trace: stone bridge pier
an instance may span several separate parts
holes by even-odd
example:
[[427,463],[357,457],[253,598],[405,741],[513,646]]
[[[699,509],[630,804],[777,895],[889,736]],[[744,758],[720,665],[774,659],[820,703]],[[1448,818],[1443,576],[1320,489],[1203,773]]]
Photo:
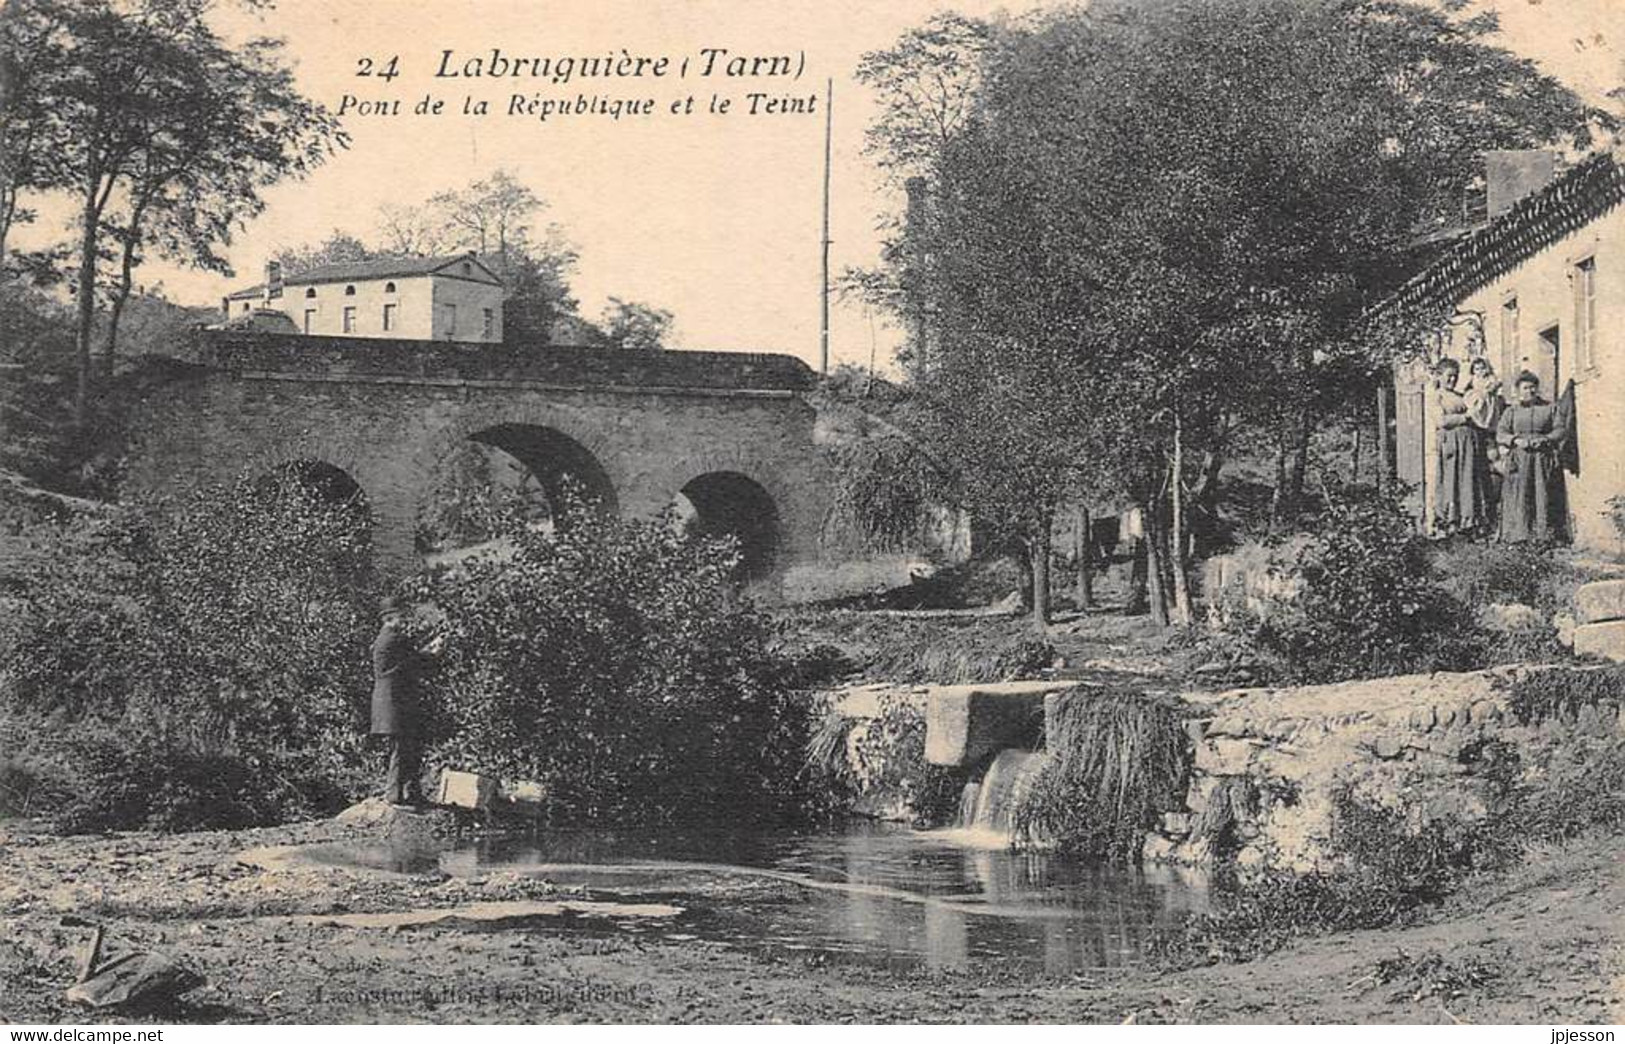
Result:
[[741,353],[623,352],[557,347],[524,350],[503,346],[208,332],[197,364],[163,363],[164,380],[148,381],[132,421],[133,449],[128,488],[166,492],[292,466],[319,476],[325,485],[365,497],[378,564],[396,575],[417,566],[419,515],[448,464],[474,444],[502,450],[523,468],[534,490],[554,503],[566,482],[573,482],[608,509],[643,518],[677,505],[700,532],[733,534],[740,540],[747,577],[766,596],[779,594],[788,573],[816,567],[833,478],[813,442],[815,412],[800,395],[814,383],[810,369],[793,357]]

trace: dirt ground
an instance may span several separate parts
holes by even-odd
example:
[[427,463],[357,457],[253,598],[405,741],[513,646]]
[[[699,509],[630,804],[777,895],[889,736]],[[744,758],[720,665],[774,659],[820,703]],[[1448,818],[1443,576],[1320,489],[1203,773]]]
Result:
[[467,879],[368,872],[241,856],[254,848],[348,839],[360,828],[330,822],[233,833],[63,838],[40,836],[17,824],[0,827],[0,1023],[130,1021],[128,1013],[85,1013],[63,1001],[90,920],[106,925],[109,954],[147,946],[183,957],[209,980],[174,1008],[145,1016],[154,1021],[205,1022],[949,1022],[1333,1022],[1597,1024],[1625,1018],[1625,873],[1617,838],[1591,839],[1539,854],[1511,875],[1479,879],[1423,926],[1312,939],[1253,963],[1162,973],[1132,968],[1055,979],[995,972],[894,972],[751,952],[722,943],[646,934],[575,914],[538,921],[356,927],[329,920],[359,914],[563,898],[587,906],[590,894],[562,895],[542,880],[504,875]]

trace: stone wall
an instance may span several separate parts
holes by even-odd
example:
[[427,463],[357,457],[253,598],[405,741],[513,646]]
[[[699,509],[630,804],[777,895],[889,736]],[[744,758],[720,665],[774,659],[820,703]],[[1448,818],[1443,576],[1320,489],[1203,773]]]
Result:
[[[1486,740],[1500,740],[1516,747],[1538,738],[1549,723],[1515,721],[1507,701],[1513,684],[1536,673],[1596,671],[1596,666],[1516,666],[1459,674],[1414,675],[1301,688],[1235,690],[1212,698],[1205,716],[1190,723],[1195,769],[1185,808],[1165,817],[1164,828],[1150,837],[1145,851],[1148,859],[1200,864],[1213,857],[1199,826],[1218,789],[1240,783],[1258,802],[1240,824],[1240,863],[1268,861],[1307,870],[1328,860],[1333,795],[1345,786],[1362,799],[1392,807],[1401,804],[1429,816],[1481,819],[1490,787],[1477,756]],[[1619,729],[1620,699],[1604,699],[1579,711],[1579,726]]]

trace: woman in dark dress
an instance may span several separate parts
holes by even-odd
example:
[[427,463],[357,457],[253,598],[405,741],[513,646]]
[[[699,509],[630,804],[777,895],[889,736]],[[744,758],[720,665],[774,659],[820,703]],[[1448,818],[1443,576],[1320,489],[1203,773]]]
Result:
[[1438,422],[1434,517],[1436,530],[1443,535],[1478,532],[1488,527],[1490,516],[1490,475],[1481,433],[1471,422],[1469,401],[1456,387],[1461,367],[1454,359],[1444,358],[1438,364],[1435,376],[1435,392]]
[[1567,510],[1565,481],[1558,455],[1564,434],[1558,427],[1557,408],[1539,395],[1539,378],[1525,370],[1516,378],[1514,402],[1503,410],[1498,424],[1498,441],[1507,460],[1501,507],[1500,538],[1505,542],[1561,543],[1567,539]]

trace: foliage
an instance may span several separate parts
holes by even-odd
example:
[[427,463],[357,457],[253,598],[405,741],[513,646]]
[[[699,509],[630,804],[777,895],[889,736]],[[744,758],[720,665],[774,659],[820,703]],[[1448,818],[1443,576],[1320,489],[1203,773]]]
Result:
[[1266,618],[1242,616],[1226,625],[1288,681],[1325,682],[1429,670],[1454,670],[1475,668],[1483,654],[1482,637],[1466,608],[1450,595],[1433,570],[1426,543],[1399,502],[1370,488],[1348,487],[1332,497],[1320,519],[1319,528],[1284,567],[1300,578],[1299,596]]
[[888,172],[929,175],[944,146],[953,139],[971,115],[982,72],[982,58],[991,41],[994,27],[983,21],[950,12],[939,12],[902,36],[892,47],[864,54],[855,76],[877,95],[880,113],[866,132],[866,151],[881,158]]
[[[1496,19],[1383,0],[1109,0],[1050,12],[988,33],[978,61],[941,61],[933,54],[935,23],[877,55],[883,108],[874,133],[889,170],[931,174],[928,203],[912,194],[908,223],[886,247],[888,299],[914,331],[906,363],[919,394],[939,415],[927,442],[952,468],[979,523],[1014,539],[1042,539],[1041,526],[1070,488],[1111,489],[1144,503],[1157,556],[1169,561],[1178,605],[1183,541],[1172,529],[1175,496],[1199,488],[1242,431],[1265,433],[1279,445],[1277,491],[1295,499],[1311,434],[1357,376],[1381,364],[1368,342],[1362,315],[1413,270],[1416,232],[1436,229],[1456,208],[1482,150],[1585,140],[1591,111],[1532,64],[1492,45]],[[952,86],[969,74],[969,113],[946,123],[929,119],[938,64]]]
[[546,516],[532,474],[505,452],[467,439],[443,459],[436,462],[428,486],[429,491],[420,501],[415,526],[415,543],[419,553],[470,546],[494,539],[509,526],[541,521]]
[[[359,735],[375,603],[363,505],[316,498],[302,475],[204,487],[185,498],[127,507],[31,535],[48,552],[30,557],[9,584],[20,605],[0,623],[0,709],[10,721],[40,725],[33,733],[46,755],[70,757],[48,740],[69,730],[95,735],[82,755],[118,778],[85,774],[83,797],[126,785],[147,790],[148,777],[116,776],[123,771],[146,773],[144,754],[161,755],[179,771],[241,762],[267,791],[291,800],[324,790],[313,784],[278,789],[266,774],[270,765],[295,766],[301,779],[324,780],[327,794],[354,789],[361,760]],[[246,805],[262,820],[309,812],[302,802]],[[197,825],[192,812],[156,813],[158,821]],[[179,808],[184,799],[173,794],[163,799]]]
[[985,639],[966,633],[963,641],[950,645],[915,641],[889,645],[869,661],[868,668],[871,675],[901,682],[937,684],[959,684],[1009,681],[1032,677],[1055,663],[1055,648],[1045,641],[1025,636],[995,636]]
[[925,757],[926,721],[922,708],[902,694],[887,692],[880,697],[878,715],[868,720],[853,719],[829,710],[807,745],[808,762],[829,785],[852,795],[896,799],[919,826],[943,826],[952,821],[969,778],[965,771],[930,764]]
[[1454,821],[1431,819],[1415,829],[1406,810],[1372,804],[1346,789],[1333,795],[1331,849],[1339,853],[1338,863],[1303,874],[1271,866],[1240,870],[1231,864],[1217,877],[1209,911],[1156,938],[1153,952],[1165,964],[1182,966],[1220,961],[1245,961],[1277,949],[1295,937],[1345,930],[1386,927],[1442,900],[1472,868],[1503,865],[1509,855],[1490,832]]
[[607,302],[592,340],[596,346],[619,350],[659,350],[667,348],[674,317],[671,312],[638,302],[626,301],[612,295]]
[[1574,589],[1583,581],[1581,571],[1550,549],[1530,545],[1474,542],[1457,544],[1433,554],[1434,568],[1446,589],[1462,604],[1479,606],[1501,603],[1519,603],[1530,606],[1545,617],[1569,609]]
[[34,53],[21,86],[28,96],[7,104],[7,138],[16,134],[49,160],[1,170],[8,178],[21,176],[33,191],[64,190],[77,193],[79,227],[76,287],[76,415],[82,425],[88,417],[92,376],[91,341],[95,319],[99,264],[105,252],[119,264],[111,288],[104,374],[112,374],[119,314],[133,287],[132,273],[149,251],[209,270],[228,271],[219,249],[243,222],[263,209],[262,190],[285,177],[304,175],[346,140],[332,114],[298,94],[278,41],[257,37],[230,47],[211,30],[200,4],[146,2],[116,5],[103,0],[28,0],[8,12],[9,34],[26,34]]
[[842,442],[827,449],[836,474],[833,516],[853,526],[876,550],[902,550],[915,545],[923,528],[929,524],[931,507],[942,504],[947,494],[939,468],[921,454],[917,446],[903,439],[865,437]]
[[1590,669],[1541,671],[1532,672],[1515,680],[1507,694],[1508,708],[1519,724],[1530,725],[1550,721],[1576,721],[1583,707],[1601,705],[1617,706],[1625,687],[1625,665],[1609,664]]
[[1142,694],[1078,688],[1058,695],[1047,710],[1048,762],[1015,812],[1017,834],[1031,840],[1053,841],[1061,849],[1088,856],[1126,862],[1137,860],[1146,830],[1155,824],[1161,813],[1183,807],[1190,774],[1191,753],[1180,707]]
[[[1165,963],[1178,965],[1247,960],[1276,949],[1294,937],[1403,923],[1446,898],[1473,871],[1505,868],[1523,858],[1532,847],[1561,842],[1593,832],[1616,833],[1625,827],[1625,741],[1607,714],[1599,726],[1549,730],[1517,748],[1491,740],[1472,753],[1487,786],[1488,816],[1473,822],[1430,816],[1428,809],[1375,805],[1346,788],[1333,795],[1331,850],[1339,854],[1337,862],[1304,875],[1269,866],[1241,869],[1229,864],[1217,879],[1210,913],[1189,920],[1157,941],[1156,951]],[[1616,699],[1617,692],[1600,680],[1581,684]]]
[[201,829],[235,829],[283,821],[342,806],[347,796],[306,751],[279,750],[267,745],[242,746],[142,728],[130,733],[101,728],[69,741],[66,755],[77,783],[71,796],[60,804],[53,817],[58,829],[72,832],[138,828],[171,832]]
[[768,619],[740,595],[730,577],[739,557],[732,543],[685,539],[668,519],[633,521],[601,516],[578,504],[551,534],[517,523],[500,533],[504,554],[471,556],[452,570],[421,576],[408,587],[411,599],[433,607],[446,647],[432,690],[435,713],[433,757],[440,764],[543,783],[556,818],[650,822],[654,821],[769,818],[793,813],[800,798],[798,772],[811,708],[786,685],[787,664],[774,652]]

